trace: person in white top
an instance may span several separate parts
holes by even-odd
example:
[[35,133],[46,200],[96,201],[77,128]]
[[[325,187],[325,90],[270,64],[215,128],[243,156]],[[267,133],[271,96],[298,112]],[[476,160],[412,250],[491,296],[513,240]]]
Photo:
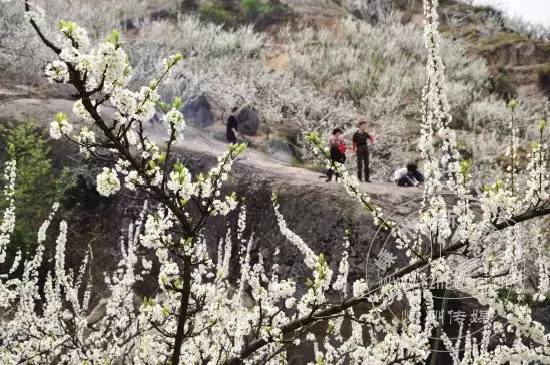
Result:
[[402,167],[394,171],[392,178],[392,181],[396,181],[396,182],[407,174],[408,171],[406,167]]
[[415,187],[421,184],[424,180],[423,174],[418,171],[417,162],[409,162],[406,166],[395,170],[392,177],[392,181],[395,181],[398,186],[405,187]]

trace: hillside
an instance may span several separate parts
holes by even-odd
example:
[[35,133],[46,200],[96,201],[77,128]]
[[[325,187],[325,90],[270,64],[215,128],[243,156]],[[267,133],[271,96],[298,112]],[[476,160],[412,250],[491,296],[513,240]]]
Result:
[[[549,111],[550,43],[511,29],[498,11],[451,0],[441,0],[441,25],[437,20],[438,0],[426,1],[426,27],[420,0],[158,0],[96,1],[36,0],[23,15],[19,1],[0,1],[0,161],[5,167],[2,186],[0,237],[0,349],[0,363],[129,364],[143,365],[180,364],[432,364],[550,363],[550,245],[547,220],[550,215],[550,179],[547,118]],[[354,176],[357,158],[370,152],[372,182],[354,178],[322,156],[330,134],[331,160],[347,152],[346,168]],[[368,125],[365,144],[350,152],[351,134]],[[238,142],[226,142],[226,124],[237,122]],[[414,187],[398,187],[391,177],[399,169]],[[327,167],[344,175],[343,182],[325,181]],[[414,172],[417,162],[424,176]]]
[[[550,42],[531,37],[514,30],[507,26],[504,15],[500,11],[488,6],[476,6],[453,0],[441,1],[442,34],[447,37],[465,42],[473,56],[484,58],[487,62],[492,75],[492,86],[495,92],[505,96],[518,97],[522,99],[550,97]],[[420,1],[416,1],[414,5],[399,5],[404,11],[404,21],[422,25],[422,10]]]
[[[359,115],[368,116],[381,139],[373,148],[373,175],[376,183],[365,186],[383,206],[391,207],[414,193],[395,189],[389,181],[392,171],[416,156],[416,139],[418,135],[418,109],[424,69],[421,2],[394,2],[401,23],[380,24],[386,8],[367,14],[348,9],[345,4],[326,0],[285,0],[259,8],[255,2],[202,3],[158,0],[125,15],[127,44],[135,63],[137,78],[134,83],[146,82],[157,69],[153,62],[177,51],[189,52],[189,56],[182,73],[167,84],[166,98],[181,94],[188,101],[183,110],[191,131],[183,147],[194,154],[209,156],[224,149],[224,126],[221,122],[234,104],[242,103],[249,106],[241,111],[241,133],[251,148],[240,164],[273,184],[265,188],[283,192],[292,187],[315,200],[328,198],[316,211],[328,211],[330,200],[342,194],[341,187],[325,184],[319,177],[320,167],[310,160],[301,141],[302,132],[313,128],[325,133],[334,125],[346,126],[351,132]],[[485,110],[485,103],[495,97],[507,98],[511,92],[536,104],[545,90],[532,71],[547,67],[549,43],[530,39],[502,28],[493,29],[486,26],[489,20],[498,22],[499,13],[489,8],[479,8],[449,0],[441,6],[444,34],[448,39],[444,56],[449,61],[450,97],[464,155],[477,157],[479,162],[473,171],[478,187],[495,178],[495,159],[504,154],[502,143],[492,136],[487,144],[478,142],[487,130],[503,129],[507,122],[472,120],[470,93],[482,94],[478,103]],[[4,73],[0,82],[1,120],[34,119],[45,128],[56,111],[69,111],[74,100],[71,90],[47,84],[33,67],[43,66],[40,56],[29,60],[26,76],[35,81],[26,83],[9,72]],[[346,78],[364,77],[353,72],[365,66],[364,91],[354,83],[346,84]],[[354,58],[341,58],[358,42],[366,44]],[[330,52],[310,46],[320,35],[328,43]],[[202,23],[193,18],[176,20],[176,10],[200,16]],[[340,62],[350,68],[342,78],[340,71],[325,67]],[[247,197],[259,188],[248,181],[242,191]],[[365,24],[343,19],[351,14],[353,18],[370,16]],[[238,28],[242,22],[256,24],[256,30]],[[140,26],[133,18],[144,16],[152,19]],[[210,75],[204,70],[220,66],[220,73]],[[231,23],[218,27],[209,24],[231,19]],[[104,31],[109,25],[96,24],[95,32]],[[497,116],[501,118],[506,106],[500,103]],[[285,26],[290,26],[288,35],[280,35]],[[326,216],[316,217],[321,227]],[[330,230],[338,236],[342,226]],[[354,169],[352,157],[348,166]],[[485,73],[485,61],[489,72]]]
[[[459,0],[445,0],[440,2],[440,9],[442,24],[442,34],[450,39],[465,42],[473,57],[483,57],[487,62],[492,76],[491,85],[495,93],[508,97],[518,97],[523,99],[549,97],[550,93],[550,42],[538,39],[508,26],[505,17],[501,11],[489,6],[475,6]],[[264,30],[272,33],[284,23],[302,21],[319,26],[330,28],[336,26],[342,17],[350,16],[363,18],[367,21],[374,21],[392,11],[400,11],[403,23],[410,23],[422,28],[422,0],[405,1],[395,0],[385,3],[377,1],[367,2],[370,11],[361,12],[348,5],[346,1],[312,0],[280,0],[272,10],[265,12],[260,11],[238,20],[244,23],[252,22]],[[200,6],[188,0],[183,6],[186,11],[200,11]],[[232,6],[220,5],[220,8],[239,9],[238,1]],[[160,2],[152,9],[167,7]],[[214,21],[223,21],[223,18],[209,18]],[[215,8],[216,1],[210,3]]]

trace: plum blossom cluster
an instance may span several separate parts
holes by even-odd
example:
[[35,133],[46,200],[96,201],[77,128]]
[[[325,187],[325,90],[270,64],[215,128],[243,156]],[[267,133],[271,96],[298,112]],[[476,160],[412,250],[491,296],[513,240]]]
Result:
[[83,156],[88,157],[90,156],[90,153],[95,151],[95,134],[93,130],[87,126],[83,126],[80,130],[80,133],[76,136],[75,140],[79,146],[79,151]]
[[117,173],[114,169],[107,168],[105,167],[101,173],[97,175],[97,190],[100,195],[107,197],[115,194],[119,190],[121,186],[120,181],[118,178]]
[[[15,260],[14,264],[22,271],[22,275],[16,275],[13,270],[0,281],[0,291],[3,295],[0,303],[3,313],[1,318],[4,330],[0,336],[2,347],[0,358],[3,363],[59,363],[102,362],[108,359],[124,359],[130,352],[132,338],[142,330],[132,316],[134,284],[141,279],[139,274],[135,273],[137,261],[135,231],[139,232],[141,225],[139,220],[129,227],[127,240],[121,240],[121,250],[122,256],[117,271],[111,276],[106,277],[111,296],[102,302],[106,315],[98,317],[90,307],[91,289],[90,279],[87,274],[90,264],[88,254],[80,267],[74,272],[65,265],[65,247],[67,240],[67,224],[64,220],[59,222],[59,232],[55,241],[55,255],[46,280],[42,284],[38,272],[44,266],[47,259],[44,241],[48,235],[48,229],[58,208],[55,203],[48,218],[39,231],[36,253],[32,259],[24,263]],[[41,310],[37,311],[39,286],[44,288],[39,295]]]
[[195,188],[192,183],[192,176],[190,171],[181,163],[177,163],[174,167],[172,172],[170,172],[169,181],[168,179],[167,187],[170,191],[178,196],[183,200],[187,200],[195,193]]
[[16,161],[12,160],[7,163],[4,172],[4,179],[6,183],[2,192],[3,200],[8,204],[3,213],[2,220],[0,226],[0,264],[5,262],[7,247],[10,241],[13,232],[15,228],[15,204],[14,200],[16,171]]
[[69,122],[65,113],[56,113],[54,120],[50,124],[50,136],[54,139],[60,139],[63,135],[67,135],[71,133],[74,127]]
[[54,82],[64,83],[68,82],[70,77],[67,66],[64,62],[60,61],[55,61],[50,63],[46,66],[45,73],[51,83]]
[[[25,11],[24,16],[25,20],[29,21],[32,20],[36,22],[37,23],[41,23],[43,22],[45,17],[45,13],[44,9],[37,5],[33,3],[29,3],[29,10]],[[8,1],[3,1],[6,2]]]
[[[217,264],[208,253],[207,242],[203,241],[197,246],[190,248],[192,260],[200,263],[193,272],[195,290],[189,308],[193,310],[200,308],[194,317],[194,325],[203,329],[205,335],[198,337],[191,337],[182,343],[182,353],[188,361],[224,362],[233,356],[238,357],[247,344],[247,338],[252,334],[267,341],[276,341],[266,350],[243,363],[252,363],[283,347],[283,332],[279,329],[296,317],[298,303],[305,300],[311,302],[311,293],[306,294],[302,299],[296,300],[296,283],[293,279],[280,280],[276,268],[268,272],[260,255],[256,264],[251,263],[253,236],[247,239],[243,232],[246,226],[246,211],[241,208],[237,233],[238,240],[237,244],[242,267],[239,273],[230,264],[233,248],[230,228],[225,238],[218,243]],[[138,363],[159,364],[166,362],[166,357],[158,348],[158,344],[166,341],[165,333],[173,333],[177,323],[173,313],[178,310],[181,294],[178,289],[182,289],[182,272],[162,247],[166,246],[166,242],[175,238],[169,233],[174,223],[174,216],[159,211],[157,215],[148,219],[142,241],[157,247],[157,257],[161,265],[159,277],[159,286],[165,290],[154,298],[146,299],[140,309],[142,314],[140,320],[153,323],[158,330],[140,338],[138,351]],[[314,277],[318,278],[324,270],[313,263]],[[300,250],[309,250],[304,243],[294,240]],[[233,284],[227,279],[232,275],[237,275],[238,281]],[[291,237],[296,237],[287,227],[284,232]],[[322,280],[331,282],[330,277]],[[308,313],[314,310],[310,305]],[[260,307],[254,303],[261,303]]]
[[538,128],[539,136],[538,140],[532,143],[532,149],[529,156],[529,161],[526,167],[526,171],[528,175],[527,182],[526,191],[524,199],[525,204],[529,204],[532,206],[536,206],[543,202],[547,201],[550,197],[549,193],[550,189],[550,170],[547,163],[548,145],[545,141],[544,136],[546,125],[546,121],[543,119],[538,122]]

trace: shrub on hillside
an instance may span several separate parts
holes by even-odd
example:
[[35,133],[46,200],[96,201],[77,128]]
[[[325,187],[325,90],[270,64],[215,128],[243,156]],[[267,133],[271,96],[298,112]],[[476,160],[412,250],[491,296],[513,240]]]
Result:
[[224,25],[232,25],[236,22],[237,18],[237,13],[233,12],[218,4],[213,2],[209,2],[200,4],[198,9],[201,19],[217,24]]
[[275,5],[268,1],[262,0],[241,0],[241,5],[246,12],[250,14],[267,13],[273,11],[276,7]]
[[507,75],[503,74],[498,74],[493,78],[491,80],[491,91],[505,100],[513,99],[517,97],[517,90],[516,88]]
[[55,171],[50,157],[50,149],[42,133],[32,121],[28,121],[8,123],[0,128],[0,145],[2,149],[2,154],[8,160],[15,160],[17,164],[17,184],[14,195],[17,214],[21,218],[17,223],[15,231],[14,252],[19,249],[26,251],[33,248],[36,241],[36,230],[47,217],[53,203],[60,200],[66,189],[73,185],[67,171]]

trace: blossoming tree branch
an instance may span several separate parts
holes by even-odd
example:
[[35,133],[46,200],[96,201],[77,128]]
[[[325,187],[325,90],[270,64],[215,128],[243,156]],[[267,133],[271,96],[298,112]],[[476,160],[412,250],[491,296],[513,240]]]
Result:
[[[306,136],[313,152],[341,175],[346,192],[371,214],[375,223],[394,237],[395,247],[405,258],[403,265],[380,281],[348,279],[349,232],[343,232],[343,251],[337,269],[290,229],[279,209],[278,197],[273,195],[273,206],[280,233],[303,254],[304,263],[311,273],[305,282],[300,278],[282,278],[277,266],[265,268],[261,255],[253,261],[254,236],[246,237],[247,211],[234,194],[224,195],[221,190],[236,157],[244,151],[245,145],[231,145],[209,172],[195,175],[173,153],[183,141],[185,122],[181,112],[182,100],[160,101],[159,88],[183,56],[177,54],[162,61],[162,73],[135,92],[126,87],[133,73],[119,33],[114,30],[104,42],[91,46],[85,29],[70,21],[58,21],[58,38],[53,42],[40,29],[43,11],[25,0],[26,15],[41,41],[57,55],[44,71],[52,82],[72,84],[79,97],[73,108],[77,121],[59,112],[49,126],[51,138],[63,138],[79,146],[80,152],[105,166],[97,178],[97,191],[106,198],[125,190],[147,198],[140,216],[130,227],[120,246],[122,257],[117,270],[106,277],[110,293],[104,317],[90,322],[90,256],[74,271],[65,267],[66,221],[59,223],[53,266],[42,283],[37,270],[45,263],[44,244],[58,207],[56,203],[37,235],[38,247],[32,260],[23,263],[17,254],[8,272],[0,274],[0,322],[0,361],[7,364],[108,364],[117,362],[141,364],[231,364],[286,363],[288,351],[303,342],[311,342],[316,364],[414,364],[435,361],[434,348],[447,350],[455,364],[550,363],[550,337],[541,324],[533,320],[529,300],[544,301],[549,291],[549,260],[541,219],[550,213],[548,158],[544,120],[539,125],[540,138],[533,143],[527,166],[521,172],[517,164],[518,130],[514,122],[515,102],[510,103],[510,140],[507,178],[493,182],[479,197],[471,194],[470,163],[459,155],[446,94],[444,65],[439,55],[437,0],[424,0],[427,83],[422,94],[422,125],[418,147],[424,159],[426,181],[421,210],[413,229],[404,229],[382,212],[360,188],[357,180],[340,164],[332,162],[317,133]],[[448,335],[436,312],[433,284],[449,282],[461,275],[460,290],[488,309],[478,332],[461,321],[456,338]],[[17,167],[14,161],[6,164],[4,196],[8,204],[0,224],[0,263],[4,265],[15,222],[14,193]],[[134,305],[134,285],[150,275],[153,262],[137,252],[140,246],[154,251],[159,269],[157,294]],[[235,210],[239,221],[217,245],[206,238],[211,216],[225,216]],[[160,144],[147,131],[158,106],[163,111],[167,138]],[[514,282],[514,298],[503,298],[499,278]],[[407,316],[390,319],[387,311],[400,302],[408,308]],[[524,271],[527,262],[538,274],[530,288],[523,285],[533,273]],[[240,271],[229,265],[235,250]]]

